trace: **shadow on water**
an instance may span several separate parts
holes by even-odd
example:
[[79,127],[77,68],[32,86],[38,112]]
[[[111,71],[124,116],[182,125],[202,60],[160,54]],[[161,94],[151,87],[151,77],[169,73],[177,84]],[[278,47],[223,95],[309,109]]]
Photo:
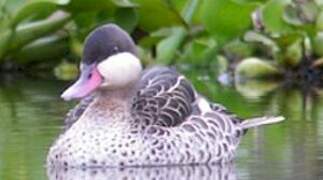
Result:
[[179,166],[157,167],[133,168],[125,168],[91,169],[48,169],[48,176],[49,180],[78,180],[82,179],[87,180],[101,180],[105,179],[114,180],[151,180],[155,179],[162,180],[223,180],[236,180],[237,178],[235,173],[234,164],[227,164],[223,166]]
[[45,166],[46,154],[49,147],[61,131],[63,122],[63,118],[68,109],[72,107],[73,103],[66,103],[59,99],[59,94],[67,84],[53,80],[45,80],[18,78],[11,78],[0,81],[0,179],[52,179],[121,179],[126,176],[130,179],[157,179],[213,179],[268,180],[277,179],[284,180],[323,179],[323,90],[316,90],[305,97],[302,90],[284,87],[274,83],[266,83],[236,84],[231,87],[220,86],[209,73],[204,76],[202,72],[191,72],[187,76],[191,79],[199,92],[214,101],[222,104],[241,117],[251,117],[265,114],[269,115],[278,114],[285,116],[287,120],[283,123],[272,126],[250,130],[243,139],[237,153],[234,166],[220,167],[195,166],[148,168],[137,168],[100,170],[96,169],[83,171],[74,169],[66,171],[64,170],[48,171],[48,178]]

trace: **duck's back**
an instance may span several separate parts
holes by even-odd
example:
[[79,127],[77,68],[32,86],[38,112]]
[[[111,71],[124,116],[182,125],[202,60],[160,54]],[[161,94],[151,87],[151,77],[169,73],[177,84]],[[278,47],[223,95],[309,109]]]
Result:
[[131,103],[132,105],[131,112],[141,121],[145,121],[144,123],[148,125],[152,124],[167,127],[171,127],[176,126],[180,124],[185,121],[187,117],[191,115],[192,111],[192,107],[194,102],[196,98],[196,94],[192,86],[185,78],[185,77],[177,73],[175,69],[170,68],[166,67],[153,67],[155,68],[150,68],[143,72],[143,74],[140,80],[136,86],[136,92],[133,99]]
[[132,107],[133,117],[141,124],[145,127],[143,132],[145,141],[145,145],[143,156],[145,160],[144,164],[152,165],[161,164],[188,164],[217,163],[221,161],[228,161],[232,159],[235,150],[244,131],[239,125],[240,121],[222,106],[216,104],[210,103],[203,97],[197,93],[189,81],[183,76],[177,73],[174,69],[165,67],[156,67],[145,71],[138,86],[137,94],[134,99]]

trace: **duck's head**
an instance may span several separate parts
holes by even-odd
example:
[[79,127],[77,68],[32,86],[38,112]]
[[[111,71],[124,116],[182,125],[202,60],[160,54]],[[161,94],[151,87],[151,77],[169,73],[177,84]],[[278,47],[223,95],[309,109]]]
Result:
[[81,73],[78,80],[74,84],[64,91],[61,97],[65,100],[77,99],[82,98],[90,94],[99,88],[112,89],[116,89],[121,88],[133,83],[139,78],[142,68],[140,61],[136,56],[136,47],[130,36],[123,30],[119,27],[113,24],[107,24],[96,29],[92,32],[89,35],[86,39],[84,47],[83,56],[80,66],[80,71]]

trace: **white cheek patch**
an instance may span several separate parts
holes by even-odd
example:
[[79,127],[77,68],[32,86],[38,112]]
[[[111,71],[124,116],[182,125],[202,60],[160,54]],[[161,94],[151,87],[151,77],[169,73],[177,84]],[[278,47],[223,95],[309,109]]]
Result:
[[110,57],[99,63],[97,67],[100,74],[104,77],[105,81],[104,83],[108,86],[119,87],[124,86],[138,79],[140,75],[142,69],[141,64],[139,59],[130,53],[120,53]]

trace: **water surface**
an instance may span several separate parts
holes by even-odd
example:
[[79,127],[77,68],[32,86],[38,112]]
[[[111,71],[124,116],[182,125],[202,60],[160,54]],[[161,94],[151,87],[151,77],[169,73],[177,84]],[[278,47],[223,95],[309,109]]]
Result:
[[[224,104],[227,108],[242,117],[249,117],[261,115],[281,114],[287,118],[285,122],[277,125],[254,129],[249,131],[242,141],[234,163],[224,167],[206,166],[194,167],[190,166],[182,167],[166,167],[142,169],[138,168],[128,169],[97,170],[85,171],[79,170],[63,171],[55,172],[48,169],[49,179],[155,179],[215,179],[266,180],[279,179],[283,180],[290,179],[297,180],[312,179],[323,179],[323,95],[317,90],[317,95],[304,97],[301,90],[293,89],[286,90],[275,83],[239,85],[235,87],[224,87],[217,84],[214,79],[209,76],[202,76],[192,73],[187,76],[192,79],[200,92],[214,101]],[[52,80],[43,80],[18,77],[19,78],[2,78],[0,85],[0,179],[29,179],[33,180],[42,179],[48,179],[47,172],[45,166],[46,152],[61,130],[63,123],[63,118],[68,109],[72,107],[74,103],[66,103],[59,99],[60,93],[68,83]]]

